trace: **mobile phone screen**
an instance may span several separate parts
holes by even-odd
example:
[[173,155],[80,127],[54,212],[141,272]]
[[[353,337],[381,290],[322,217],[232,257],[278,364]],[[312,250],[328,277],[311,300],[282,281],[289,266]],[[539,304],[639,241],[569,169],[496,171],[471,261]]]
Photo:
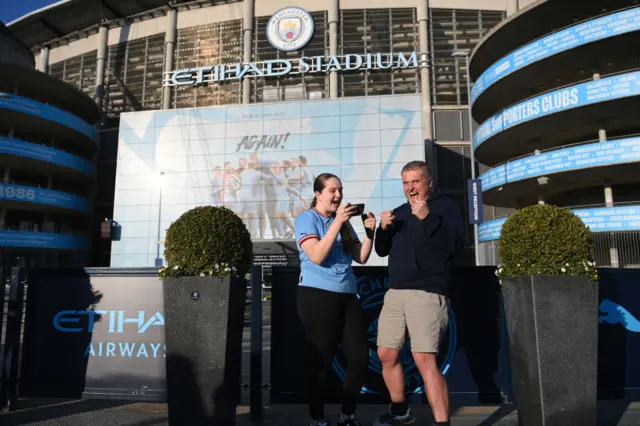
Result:
[[364,203],[359,203],[361,204],[355,204],[353,205],[357,207],[357,209],[356,213],[359,215],[362,215],[364,213],[364,209],[365,205]]

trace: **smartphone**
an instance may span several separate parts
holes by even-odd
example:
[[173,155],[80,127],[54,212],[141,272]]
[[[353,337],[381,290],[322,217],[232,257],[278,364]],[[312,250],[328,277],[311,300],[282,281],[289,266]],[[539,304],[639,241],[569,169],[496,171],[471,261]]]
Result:
[[365,203],[361,203],[359,204],[352,204],[357,208],[356,213],[356,215],[360,215],[364,214]]

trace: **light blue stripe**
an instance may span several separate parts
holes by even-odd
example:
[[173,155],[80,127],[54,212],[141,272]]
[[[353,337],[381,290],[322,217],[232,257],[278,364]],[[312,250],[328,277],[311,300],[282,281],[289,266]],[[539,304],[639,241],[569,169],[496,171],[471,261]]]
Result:
[[[640,230],[640,205],[635,206],[581,209],[572,209],[573,212],[581,218],[585,225],[589,227],[592,232],[608,232],[631,231]],[[507,218],[503,218],[483,223],[479,225],[479,242],[484,242],[499,239],[502,227]]]
[[6,137],[0,137],[0,154],[4,154],[29,158],[63,166],[86,174],[90,176],[94,176],[94,171],[92,163],[82,158],[56,149],[41,145],[22,141]]
[[548,57],[584,45],[608,38],[631,32],[640,30],[640,8],[635,8],[602,17],[579,24],[542,38],[526,45],[512,52],[495,63],[481,74],[475,83],[471,91],[472,105],[478,97],[492,85],[514,72]]
[[57,249],[84,250],[88,249],[88,239],[82,236],[41,232],[19,231],[0,231],[0,247],[19,247],[36,248]]
[[70,113],[52,106],[19,96],[3,92],[0,92],[0,108],[10,110],[37,117],[63,125],[85,135],[97,144],[98,141],[98,133],[95,128],[80,118]]
[[474,132],[474,149],[484,142],[497,134],[517,125],[552,114],[597,103],[640,95],[640,71],[622,74],[583,83],[537,96],[508,108],[488,119]]
[[89,211],[90,207],[89,199],[63,192],[26,186],[7,184],[0,184],[0,200],[14,201],[47,205],[60,207],[84,211]]
[[640,162],[640,137],[630,138],[582,145],[548,152],[519,159],[502,165],[488,171],[481,175],[483,191],[512,182],[555,173],[559,173],[588,168],[636,162]]

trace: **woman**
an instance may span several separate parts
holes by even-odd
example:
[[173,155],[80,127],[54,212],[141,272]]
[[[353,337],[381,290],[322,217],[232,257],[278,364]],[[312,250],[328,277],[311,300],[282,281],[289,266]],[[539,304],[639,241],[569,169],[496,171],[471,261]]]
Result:
[[[369,357],[366,320],[357,295],[357,283],[351,265],[353,260],[362,265],[369,259],[373,242],[368,237],[361,243],[349,222],[350,218],[357,215],[357,208],[348,203],[342,204],[343,195],[341,181],[334,174],[322,173],[313,182],[314,197],[310,210],[304,212],[296,219],[296,236],[301,262],[301,269],[298,292],[298,311],[307,336],[307,350],[309,373],[309,406],[312,426],[329,426],[324,414],[323,384],[338,345],[342,344],[348,367],[344,379],[342,409],[337,421],[337,426],[361,426],[354,413],[367,370]],[[365,221],[365,227],[373,231],[376,225],[375,216],[370,212]]]

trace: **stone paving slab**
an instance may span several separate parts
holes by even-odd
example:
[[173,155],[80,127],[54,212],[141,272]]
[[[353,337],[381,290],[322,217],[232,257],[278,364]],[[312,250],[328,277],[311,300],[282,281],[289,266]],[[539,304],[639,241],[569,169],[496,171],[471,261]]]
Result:
[[[51,402],[30,408],[27,403],[23,409],[9,413],[0,414],[0,425],[5,426],[31,425],[52,426],[68,425],[73,426],[168,426],[166,404],[87,400],[79,401]],[[453,407],[451,424],[455,426],[517,426],[517,413],[513,405],[500,406]],[[623,401],[602,401],[599,406],[599,426],[627,426],[640,424],[640,403],[627,403]],[[265,408],[265,416],[261,426],[307,426],[307,408],[303,405],[273,405]],[[365,425],[371,423],[378,413],[387,409],[385,405],[360,405],[358,413]],[[426,425],[431,418],[429,407],[425,405],[412,405],[418,419],[415,425]],[[245,426],[256,425],[250,421],[249,408],[245,406],[238,407],[237,426]],[[327,406],[327,415],[333,419],[339,413],[339,406]]]

